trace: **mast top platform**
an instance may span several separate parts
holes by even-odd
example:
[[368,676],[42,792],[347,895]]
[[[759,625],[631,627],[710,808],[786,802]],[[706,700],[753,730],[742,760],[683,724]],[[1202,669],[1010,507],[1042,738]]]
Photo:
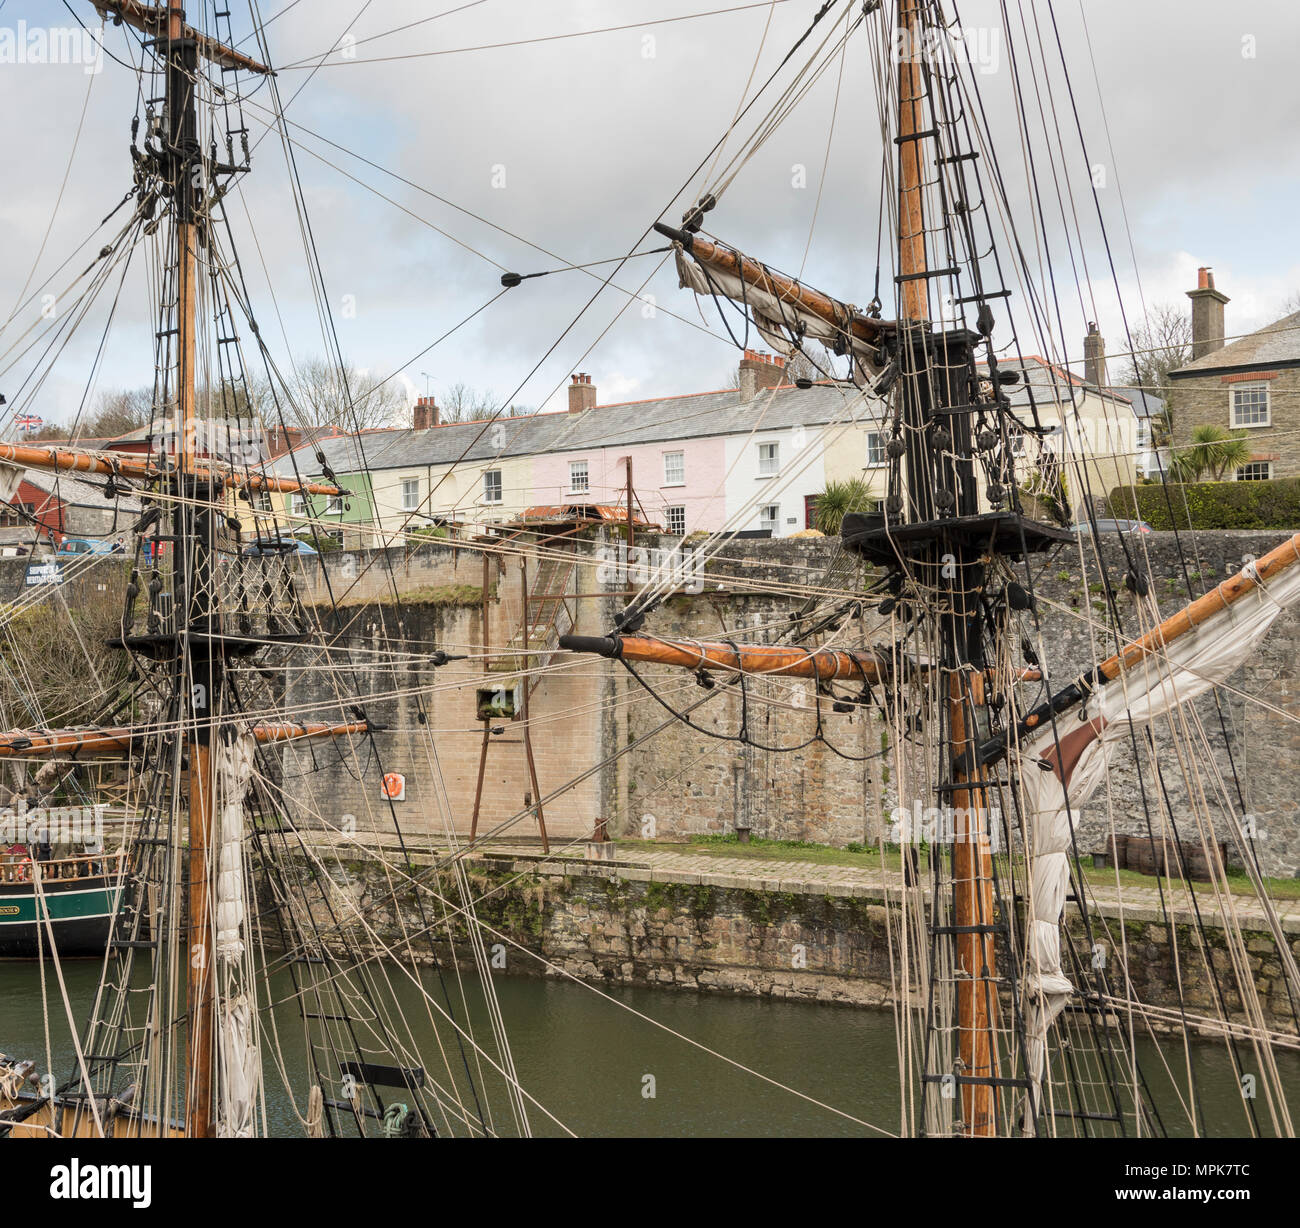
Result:
[[923,553],[937,541],[963,545],[1011,558],[1043,552],[1075,538],[1070,530],[1036,521],[1014,511],[996,511],[972,515],[902,523],[887,523],[884,513],[850,513],[845,516],[841,528],[841,539],[846,549],[870,562],[887,566]]

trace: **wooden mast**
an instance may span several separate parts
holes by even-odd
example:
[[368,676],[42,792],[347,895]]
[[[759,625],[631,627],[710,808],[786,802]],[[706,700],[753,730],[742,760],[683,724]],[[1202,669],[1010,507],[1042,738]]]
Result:
[[920,322],[928,318],[927,284],[924,274],[927,270],[919,143],[923,117],[923,86],[919,67],[917,38],[922,30],[917,0],[898,0],[898,113],[899,271],[901,278],[901,321]]
[[[216,704],[214,659],[210,652],[197,653],[191,635],[198,606],[211,601],[209,560],[213,543],[198,538],[212,532],[212,519],[198,504],[212,496],[211,486],[196,479],[196,290],[195,286],[199,176],[196,93],[198,56],[193,39],[188,40],[181,0],[168,0],[164,47],[167,59],[167,139],[171,162],[175,234],[176,303],[175,436],[178,454],[178,558],[180,574],[185,577],[183,609],[178,602],[185,667],[182,673],[183,697],[193,717],[184,745],[188,756],[188,887],[185,919],[187,934],[187,1047],[185,1120],[187,1137],[207,1137],[211,1134],[214,1067],[214,1009],[209,860],[214,788],[212,737]],[[183,521],[190,520],[190,533],[179,532]],[[196,503],[187,507],[185,496],[192,496]]]
[[[994,979],[992,868],[982,790],[953,788],[950,798],[954,816],[952,865],[956,963],[957,1072],[961,1106],[960,1133],[969,1137],[992,1136],[996,1123],[994,1088],[991,1079],[996,1074],[990,1001]],[[917,358],[904,357],[904,367],[918,385],[910,392],[915,404],[923,403],[927,378],[925,343],[929,316],[925,217],[920,146],[924,137],[924,81],[920,63],[925,32],[919,0],[898,0],[896,43],[898,50],[898,208],[900,323],[903,343]],[[978,650],[979,623],[967,565],[958,566],[947,636],[946,666],[949,670],[945,693],[953,784],[980,783],[981,771],[964,766],[975,758],[974,702],[983,698],[982,678],[972,671],[972,653]],[[928,464],[914,462],[908,486],[928,487]],[[917,515],[924,519],[928,500],[919,489],[910,491]],[[912,439],[908,454],[921,460],[926,450]],[[923,420],[910,423],[913,437],[926,428]],[[974,513],[978,508],[959,506],[957,515]],[[940,545],[934,562],[950,549]]]

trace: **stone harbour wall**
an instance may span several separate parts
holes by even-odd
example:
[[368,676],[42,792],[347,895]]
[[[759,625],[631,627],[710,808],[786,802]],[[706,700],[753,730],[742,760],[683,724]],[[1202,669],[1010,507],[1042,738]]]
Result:
[[[520,975],[570,975],[597,985],[667,986],[690,990],[880,1006],[895,1000],[884,894],[873,885],[767,878],[760,867],[751,875],[682,873],[633,865],[550,860],[502,853],[469,859],[468,872],[485,943],[503,971]],[[1220,997],[1230,1018],[1240,1018],[1241,1005],[1222,928],[1212,921],[1204,927],[1204,940],[1190,915],[1172,913],[1178,956],[1176,967],[1169,926],[1155,910],[1101,908],[1094,918],[1091,938],[1073,914],[1066,937],[1085,963],[1097,941],[1109,948],[1126,947],[1136,997],[1146,1005],[1178,1011],[1180,999],[1189,1016],[1217,1017]],[[382,944],[404,945],[403,936],[422,930],[415,898],[407,893],[394,897],[391,877],[375,862],[325,858],[333,914],[322,901],[319,919],[328,934],[330,917],[360,909]],[[1295,1023],[1273,937],[1244,927],[1249,969],[1270,1025],[1294,1033]],[[463,922],[453,923],[454,945],[441,938],[431,949],[416,943],[416,958],[465,958]],[[1300,919],[1286,919],[1282,927],[1294,953],[1300,957]],[[451,879],[443,877],[435,889],[450,901],[460,901]],[[349,936],[364,954],[368,942],[356,926]],[[426,898],[425,909],[441,916],[441,907]]]

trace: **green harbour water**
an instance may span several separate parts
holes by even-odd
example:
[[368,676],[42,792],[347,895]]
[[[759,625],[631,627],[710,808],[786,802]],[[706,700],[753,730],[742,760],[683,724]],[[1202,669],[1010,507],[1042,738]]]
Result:
[[[899,1133],[900,1092],[894,1014],[886,1010],[646,988],[603,988],[600,995],[573,981],[502,975],[494,981],[520,1083],[539,1104],[528,1104],[530,1129],[537,1135],[575,1134],[587,1137],[873,1137]],[[423,997],[403,974],[394,972],[391,982],[432,1076],[446,1082],[455,1079],[464,1102],[502,1135],[518,1132],[501,1079],[467,1049],[464,1058],[445,1026],[443,1064]],[[46,1065],[41,979],[35,963],[0,962],[0,1052]],[[1240,1137],[1250,1132],[1235,1074],[1223,1045],[1199,1040],[1191,1045],[1191,1059],[1208,1134]],[[1186,1051],[1170,1038],[1159,1046],[1139,1041],[1138,1055],[1169,1134],[1192,1134],[1179,1103],[1186,1098]],[[303,1030],[287,975],[277,973],[273,980],[279,1038],[299,1109],[305,1105],[307,1082]],[[53,1069],[63,1078],[75,1060],[53,969],[46,967]],[[264,1068],[267,1114],[272,1134],[295,1135],[301,1132],[285,1085],[269,1060]],[[80,1020],[92,999],[100,964],[82,960],[62,965],[75,1016]],[[1277,1057],[1295,1120],[1300,1121],[1300,1054],[1282,1051]],[[466,996],[475,1035],[491,1057],[496,1055],[476,984],[468,978]],[[424,980],[434,1001],[443,1001],[435,975],[425,970]],[[1272,1133],[1263,1102],[1256,1103],[1262,1133]],[[475,1071],[476,1098],[463,1071],[467,1064]]]

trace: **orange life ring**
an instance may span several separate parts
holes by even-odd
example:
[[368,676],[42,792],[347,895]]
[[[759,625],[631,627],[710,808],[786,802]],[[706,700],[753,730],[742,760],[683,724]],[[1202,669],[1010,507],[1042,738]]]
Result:
[[405,787],[405,778],[399,773],[391,772],[384,775],[382,783],[383,797],[394,800],[400,799],[404,793]]
[[26,882],[30,873],[31,858],[27,857],[22,859],[17,865],[16,876],[16,881],[21,882]]

